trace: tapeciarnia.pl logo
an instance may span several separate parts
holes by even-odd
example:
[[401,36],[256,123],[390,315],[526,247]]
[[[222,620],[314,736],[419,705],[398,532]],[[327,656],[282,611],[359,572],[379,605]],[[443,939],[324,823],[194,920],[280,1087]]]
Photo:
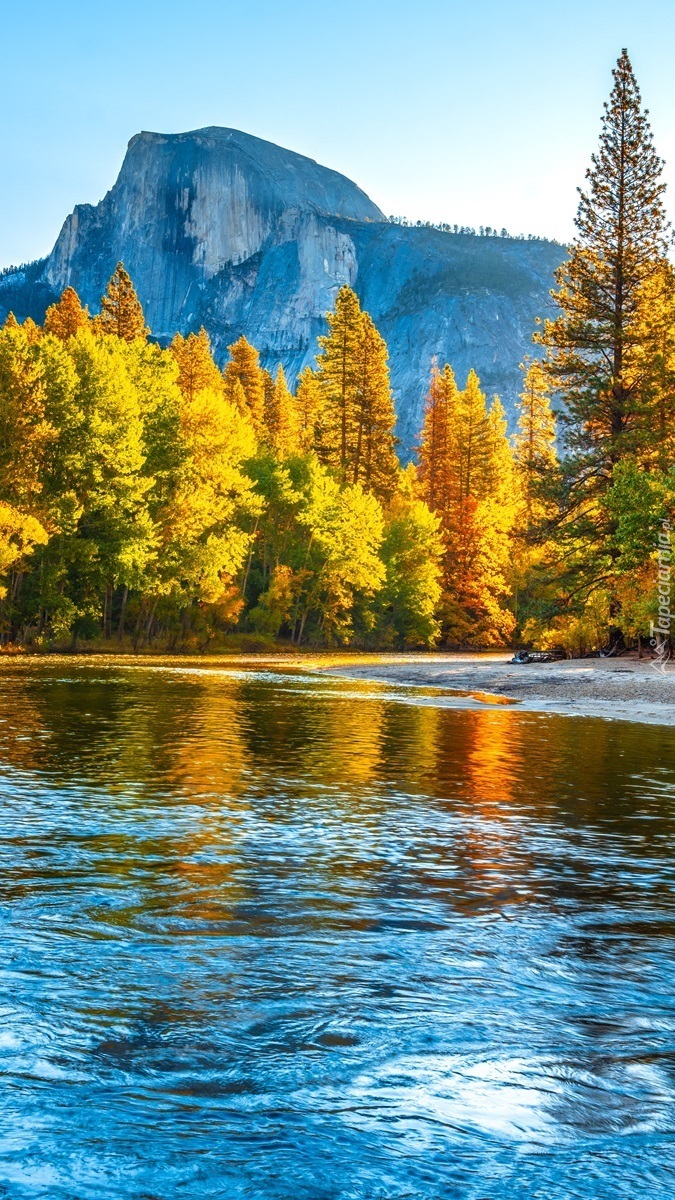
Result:
[[657,552],[658,596],[659,602],[657,622],[650,622],[650,643],[657,655],[650,666],[664,675],[672,653],[670,638],[673,615],[671,611],[671,569],[672,551],[670,522],[666,519],[662,523],[662,528],[658,535]]

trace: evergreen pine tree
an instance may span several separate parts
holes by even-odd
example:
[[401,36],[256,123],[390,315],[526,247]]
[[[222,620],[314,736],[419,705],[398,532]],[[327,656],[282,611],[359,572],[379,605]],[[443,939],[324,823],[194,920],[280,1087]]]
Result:
[[514,455],[507,433],[508,424],[505,410],[499,396],[495,395],[487,414],[487,432],[485,465],[486,471],[485,495],[507,504],[514,502]]
[[351,456],[352,482],[359,483],[382,499],[389,500],[395,491],[400,468],[395,449],[396,441],[394,430],[396,418],[393,402],[389,375],[387,347],[368,314],[363,313],[359,348],[360,372],[354,417],[355,431],[354,444]]
[[455,448],[456,437],[455,424],[460,394],[451,367],[446,363],[441,374],[434,360],[426,405],[418,455],[419,475],[425,500],[432,511],[439,512],[447,510],[453,499],[458,499],[458,477]]
[[359,353],[363,329],[363,317],[357,296],[346,284],[340,290],[337,296],[334,310],[326,315],[329,331],[328,335],[319,338],[318,373],[323,394],[322,417],[317,448],[322,462],[336,469],[342,482],[348,482],[350,462],[353,468],[357,402],[362,366]]
[[98,331],[116,336],[122,340],[130,342],[138,338],[146,339],[149,331],[146,325],[143,310],[130,277],[120,261],[108,284],[105,295],[101,298],[101,313],[96,319],[96,326]]
[[345,285],[338,294],[334,311],[327,314],[329,335],[319,338],[318,377],[322,395],[320,418],[317,427],[317,450],[321,461],[338,472],[341,482],[361,483],[367,490],[386,500],[394,493],[399,469],[394,431],[395,415],[390,385],[386,346],[368,314],[362,312],[356,294]]
[[491,458],[492,441],[485,394],[481,391],[480,381],[473,368],[468,375],[466,385],[459,398],[456,420],[451,427],[451,438],[456,447],[460,501],[472,496],[477,499],[483,498],[489,489],[493,464]]
[[665,259],[671,239],[663,205],[662,161],[655,152],[651,132],[628,56],[624,49],[613,73],[614,85],[603,115],[599,151],[593,156],[576,218],[577,234],[567,261],[557,274],[559,317],[546,322],[537,340],[547,348],[546,371],[561,402],[560,420],[566,447],[559,474],[558,510],[552,528],[559,609],[569,621],[592,598],[606,612],[608,625],[620,623],[622,553],[618,531],[620,522],[612,493],[616,482],[624,478],[624,466],[648,460],[659,437],[666,440],[669,404],[660,389],[669,387],[667,368],[672,281]]
[[[577,234],[566,263],[558,270],[556,299],[561,311],[555,320],[547,321],[537,339],[548,348],[547,368],[555,389],[563,399],[562,421],[566,434],[566,506],[572,516],[580,507],[587,513],[589,498],[603,495],[611,484],[613,466],[636,447],[644,431],[645,408],[641,391],[649,339],[645,326],[645,305],[655,302],[650,286],[658,280],[670,241],[663,203],[662,161],[654,151],[652,136],[628,55],[624,49],[613,73],[614,85],[603,115],[599,149],[587,173],[587,189],[581,192],[576,222]],[[599,530],[604,523],[601,509],[595,519]]]
[[440,501],[442,466],[446,457],[447,435],[447,415],[441,378],[436,358],[433,358],[430,381],[424,407],[424,412],[417,453],[418,469],[418,476],[425,499],[432,512],[441,506]]

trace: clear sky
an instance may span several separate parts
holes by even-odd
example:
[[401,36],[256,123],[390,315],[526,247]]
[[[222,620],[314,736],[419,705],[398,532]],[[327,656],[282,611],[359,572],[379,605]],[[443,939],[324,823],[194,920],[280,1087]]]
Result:
[[541,0],[537,3],[490,0],[338,0],[323,6],[315,0],[181,0],[116,0],[115,4],[28,0],[22,5],[4,2],[1,21],[0,126],[0,266],[41,256],[50,250],[65,216],[77,202],[97,202],[115,180],[129,138],[140,129],[174,133],[213,124],[235,127],[303,153],[354,178],[387,213],[477,226],[484,224],[567,239],[571,233],[577,192],[598,134],[602,103],[611,86],[610,69],[626,44],[652,118],[657,148],[668,164],[671,215],[675,216],[675,5],[672,0]]

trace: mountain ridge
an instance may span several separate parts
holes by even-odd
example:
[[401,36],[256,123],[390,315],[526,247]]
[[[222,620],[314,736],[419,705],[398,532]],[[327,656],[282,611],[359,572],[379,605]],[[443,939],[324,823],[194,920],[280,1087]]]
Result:
[[66,220],[49,257],[0,279],[0,316],[13,308],[20,319],[28,315],[37,319],[69,283],[94,312],[117,261],[122,260],[132,276],[154,335],[161,341],[206,325],[219,363],[227,358],[227,345],[243,333],[260,350],[263,363],[273,369],[281,361],[292,383],[316,352],[316,337],[325,329],[324,316],[343,283],[354,287],[388,344],[403,455],[409,455],[419,426],[432,357],[452,363],[460,381],[474,366],[487,392],[499,391],[511,416],[519,387],[519,363],[530,349],[535,317],[545,312],[555,269],[565,252],[557,243],[459,234],[390,222],[362,190],[348,178],[310,159],[238,130],[209,126],[177,135],[142,131],[131,138],[116,182],[97,205],[77,205]]

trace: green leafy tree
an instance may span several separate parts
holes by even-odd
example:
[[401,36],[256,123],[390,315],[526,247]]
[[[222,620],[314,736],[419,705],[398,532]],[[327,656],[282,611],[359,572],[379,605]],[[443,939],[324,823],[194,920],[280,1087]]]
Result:
[[376,641],[401,647],[434,645],[440,634],[440,626],[436,615],[441,597],[442,560],[444,548],[440,533],[440,520],[419,497],[414,467],[410,465],[401,475],[399,487],[386,511],[383,542],[380,555],[386,570],[385,583],[376,598]]
[[266,502],[257,535],[255,559],[248,573],[248,583],[255,598],[250,617],[255,628],[275,633],[284,627],[293,642],[331,643],[348,641],[354,634],[357,623],[362,629],[372,628],[375,618],[371,601],[384,583],[385,569],[379,553],[383,537],[383,514],[378,500],[357,485],[342,485],[313,455],[288,459],[282,465],[267,456],[248,465]]

